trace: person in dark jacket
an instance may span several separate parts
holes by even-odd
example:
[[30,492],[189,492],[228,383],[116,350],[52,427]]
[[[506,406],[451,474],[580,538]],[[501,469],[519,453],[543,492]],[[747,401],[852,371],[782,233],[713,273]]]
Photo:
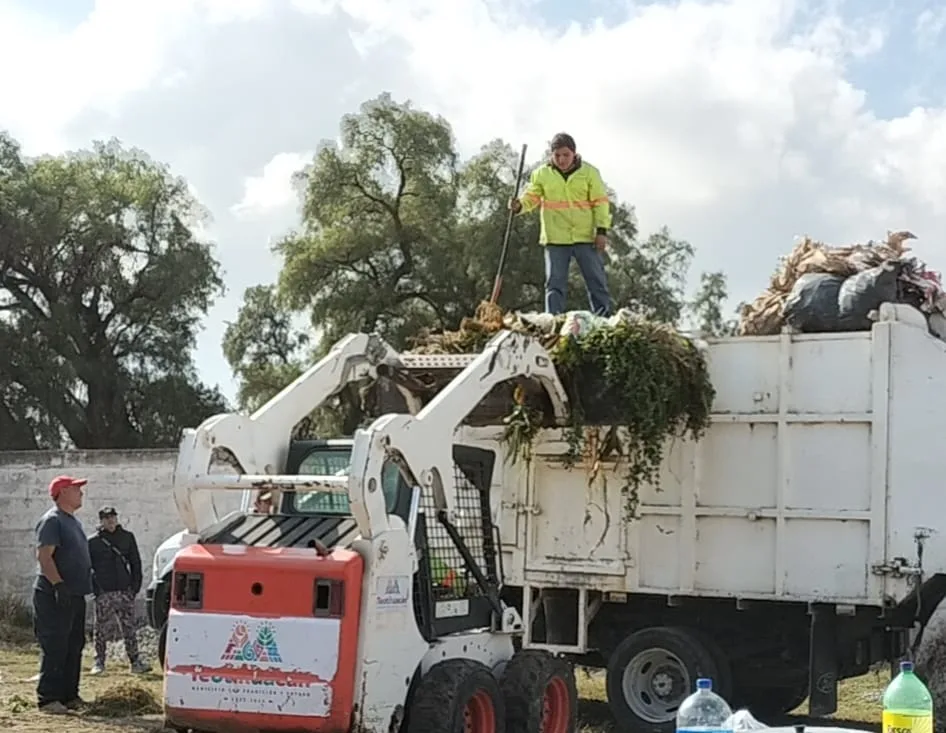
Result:
[[75,513],[82,505],[85,480],[68,476],[58,476],[49,483],[48,493],[55,505],[40,518],[35,528],[38,566],[33,588],[32,602],[35,634],[41,650],[41,662],[37,688],[38,706],[41,712],[62,715],[81,708],[84,704],[79,695],[82,651],[85,643],[86,596],[92,593],[91,564],[85,533]]
[[94,634],[95,662],[90,674],[100,674],[105,671],[107,643],[113,636],[112,630],[117,625],[123,639],[126,652],[133,672],[142,673],[149,671],[151,666],[141,660],[138,647],[135,605],[135,599],[142,586],[142,566],[135,536],[119,524],[115,507],[105,507],[99,511],[100,527],[87,541],[93,570],[93,585],[95,597],[95,619]]

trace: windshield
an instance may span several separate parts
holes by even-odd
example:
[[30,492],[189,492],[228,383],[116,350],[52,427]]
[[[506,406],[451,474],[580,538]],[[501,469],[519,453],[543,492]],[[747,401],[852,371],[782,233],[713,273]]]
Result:
[[[325,448],[314,448],[303,459],[298,470],[298,475],[345,476],[349,473],[351,451],[347,448]],[[289,512],[311,514],[350,514],[349,498],[346,494],[327,492],[308,492],[296,494],[289,494]],[[382,486],[387,512],[393,512],[397,501],[400,478],[400,474],[395,464],[386,461],[382,473]]]

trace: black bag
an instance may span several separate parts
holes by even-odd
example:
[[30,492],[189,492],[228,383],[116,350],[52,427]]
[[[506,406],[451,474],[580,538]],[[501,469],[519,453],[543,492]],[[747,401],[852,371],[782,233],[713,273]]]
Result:
[[800,277],[796,282],[783,307],[782,314],[787,324],[803,332],[811,333],[843,331],[839,305],[839,293],[845,279],[839,276],[819,273],[810,273]]
[[838,296],[839,314],[845,330],[857,331],[870,330],[873,322],[867,317],[870,312],[879,308],[883,302],[898,302],[898,283],[901,267],[899,262],[887,261],[881,265],[857,273],[847,278],[841,286]]

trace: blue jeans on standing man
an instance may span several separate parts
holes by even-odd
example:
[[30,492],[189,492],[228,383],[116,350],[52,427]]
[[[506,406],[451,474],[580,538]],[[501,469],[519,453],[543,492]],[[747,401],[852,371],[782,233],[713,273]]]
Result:
[[591,311],[598,316],[611,316],[611,303],[602,253],[591,243],[577,243],[570,245],[548,244],[544,246],[546,279],[545,288],[545,306],[546,312],[557,315],[565,312],[568,277],[571,258],[575,259],[585,283]]

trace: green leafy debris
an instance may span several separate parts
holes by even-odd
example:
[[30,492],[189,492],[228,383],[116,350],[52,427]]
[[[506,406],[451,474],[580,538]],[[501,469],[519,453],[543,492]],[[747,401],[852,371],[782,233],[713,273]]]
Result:
[[[420,335],[417,348],[434,353],[478,350],[501,328],[530,333],[544,341],[570,400],[569,423],[563,427],[563,438],[568,447],[562,461],[569,467],[584,465],[589,469],[589,481],[601,476],[600,467],[605,460],[615,460],[623,471],[627,515],[636,516],[640,485],[659,483],[659,471],[668,437],[700,438],[708,426],[715,392],[711,382],[705,357],[695,343],[671,326],[641,318],[627,318],[614,325],[599,325],[578,336],[558,336],[566,317],[558,315],[542,331],[513,313],[504,317],[481,305],[474,317],[463,321],[460,331]],[[518,389],[510,412],[504,419],[503,440],[508,447],[508,461],[531,460],[533,443],[545,422],[540,411],[525,399],[523,390]]]

